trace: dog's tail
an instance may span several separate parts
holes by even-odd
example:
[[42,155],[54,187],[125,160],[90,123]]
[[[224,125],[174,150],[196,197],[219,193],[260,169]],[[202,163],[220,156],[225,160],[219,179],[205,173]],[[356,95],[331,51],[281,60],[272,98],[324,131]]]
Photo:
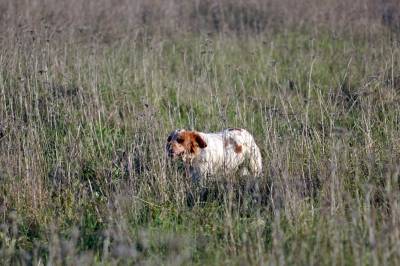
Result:
[[254,176],[261,176],[262,172],[263,172],[262,159],[261,153],[259,147],[258,147],[253,138],[253,142],[251,146],[249,160],[249,166],[250,170]]

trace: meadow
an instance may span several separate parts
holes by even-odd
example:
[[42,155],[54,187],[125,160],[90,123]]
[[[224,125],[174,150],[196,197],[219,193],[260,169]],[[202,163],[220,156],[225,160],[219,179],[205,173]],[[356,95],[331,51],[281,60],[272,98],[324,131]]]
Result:
[[[360,0],[356,1],[310,0],[199,1],[81,0],[18,0],[0,2],[0,265],[364,265],[400,265],[400,257],[400,10],[393,1]],[[193,188],[179,163],[171,163],[165,156],[166,137],[177,127],[209,132],[230,127],[243,127],[253,134],[263,154],[264,174],[255,180],[241,177],[221,177],[210,185],[213,193],[204,201],[188,206],[186,193]]]

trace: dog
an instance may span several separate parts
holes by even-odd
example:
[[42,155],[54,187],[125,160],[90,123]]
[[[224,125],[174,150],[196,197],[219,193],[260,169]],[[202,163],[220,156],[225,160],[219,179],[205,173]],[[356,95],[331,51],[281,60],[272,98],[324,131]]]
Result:
[[193,182],[197,182],[206,177],[220,173],[225,174],[229,174],[234,173],[241,169],[246,171],[249,170],[254,177],[262,175],[262,159],[259,147],[257,146],[253,137],[247,130],[240,128],[229,128],[220,132],[214,133],[206,133],[181,129],[177,129],[170,134],[167,139],[166,150],[168,157],[175,159],[181,159],[185,166],[186,174],[191,178]]

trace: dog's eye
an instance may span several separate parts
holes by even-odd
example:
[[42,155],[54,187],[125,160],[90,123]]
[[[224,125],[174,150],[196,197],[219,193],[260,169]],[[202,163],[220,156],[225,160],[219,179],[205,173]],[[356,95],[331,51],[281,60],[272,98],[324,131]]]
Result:
[[177,142],[180,144],[184,142],[184,139],[182,138],[177,138]]

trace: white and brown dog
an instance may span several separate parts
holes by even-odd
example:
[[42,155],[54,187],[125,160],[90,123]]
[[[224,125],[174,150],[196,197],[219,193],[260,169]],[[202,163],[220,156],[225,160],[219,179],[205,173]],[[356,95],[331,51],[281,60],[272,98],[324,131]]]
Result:
[[224,173],[226,174],[233,173],[240,169],[244,169],[248,168],[253,176],[260,176],[262,172],[262,159],[260,151],[252,135],[247,130],[238,128],[230,128],[223,131],[215,133],[205,133],[194,131],[189,131],[181,129],[176,130],[168,136],[166,147],[167,155],[174,159],[181,158],[185,164],[186,172],[194,181],[199,181],[201,178],[219,173]]

